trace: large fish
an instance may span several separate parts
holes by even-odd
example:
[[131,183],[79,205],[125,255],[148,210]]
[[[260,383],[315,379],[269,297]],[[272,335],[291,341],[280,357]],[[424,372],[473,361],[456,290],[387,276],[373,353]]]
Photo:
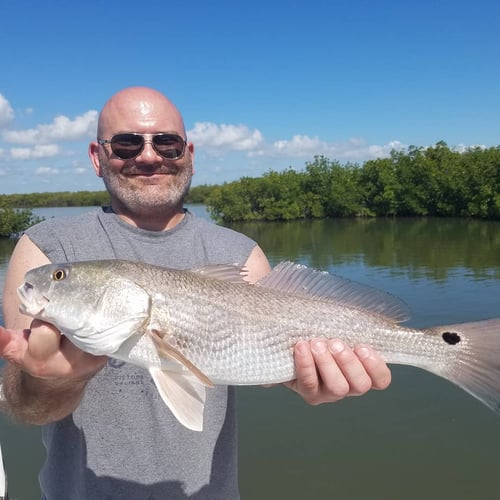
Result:
[[420,330],[402,327],[398,323],[408,318],[406,307],[394,296],[303,266],[287,262],[279,264],[270,274],[253,286],[246,282],[241,268],[234,266],[209,266],[189,271],[168,269],[131,261],[105,260],[47,265],[29,271],[18,291],[21,302],[20,312],[53,324],[77,346],[87,352],[121,359],[148,369],[163,400],[182,424],[193,430],[202,430],[205,388],[214,384],[245,385],[278,383],[294,379],[293,347],[300,339],[323,338],[340,338],[349,344],[367,343],[379,350],[387,362],[413,365],[450,380],[496,411],[500,413],[500,319]]

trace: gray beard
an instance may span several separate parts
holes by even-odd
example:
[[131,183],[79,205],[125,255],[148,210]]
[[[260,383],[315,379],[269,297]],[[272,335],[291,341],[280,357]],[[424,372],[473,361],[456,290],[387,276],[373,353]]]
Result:
[[167,189],[163,186],[148,186],[143,189],[138,189],[122,185],[121,178],[114,174],[110,173],[108,168],[102,168],[101,174],[106,188],[113,200],[128,212],[138,214],[155,213],[172,210],[181,207],[188,192],[191,184],[192,174],[192,169],[189,167],[183,167],[175,177],[172,177],[173,182]]

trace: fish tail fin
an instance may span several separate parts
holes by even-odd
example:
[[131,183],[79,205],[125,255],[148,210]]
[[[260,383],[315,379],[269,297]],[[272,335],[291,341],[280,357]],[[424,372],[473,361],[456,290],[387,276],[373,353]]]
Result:
[[440,335],[445,343],[450,344],[450,349],[456,348],[455,359],[455,363],[448,363],[442,369],[436,370],[436,374],[443,376],[453,382],[496,412],[500,414],[500,318],[438,327],[427,330],[432,333]]

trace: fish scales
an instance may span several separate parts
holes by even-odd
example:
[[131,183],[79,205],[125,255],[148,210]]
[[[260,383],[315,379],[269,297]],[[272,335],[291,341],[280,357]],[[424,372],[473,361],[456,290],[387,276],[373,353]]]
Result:
[[[380,350],[388,360],[397,361],[396,356],[410,356],[416,361],[424,362],[429,354],[439,354],[440,340],[433,343],[419,341],[423,334],[418,331],[394,326],[374,315],[367,316],[363,311],[334,306],[328,301],[319,301],[248,286],[202,279],[186,298],[186,287],[177,287],[171,282],[167,292],[172,311],[168,317],[155,320],[161,328],[167,326],[172,336],[172,344],[194,363],[216,383],[244,384],[274,383],[294,379],[294,370],[292,352],[297,341],[314,337],[341,338],[351,343],[370,343]],[[405,337],[406,352],[402,352],[401,336]]]
[[[331,304],[293,296],[287,297],[269,290],[255,288],[239,284],[225,283],[204,279],[192,284],[190,293],[183,284],[176,286],[175,280],[171,281],[167,291],[162,292],[171,306],[167,319],[162,314],[163,308],[152,308],[152,322],[161,330],[167,328],[171,336],[171,343],[216,383],[245,384],[274,383],[292,379],[294,375],[292,349],[297,340],[311,338],[311,331],[316,336],[326,337],[342,336],[343,324],[350,320],[340,313],[332,320]],[[361,340],[368,341],[367,331],[360,325],[360,332],[350,332]]]

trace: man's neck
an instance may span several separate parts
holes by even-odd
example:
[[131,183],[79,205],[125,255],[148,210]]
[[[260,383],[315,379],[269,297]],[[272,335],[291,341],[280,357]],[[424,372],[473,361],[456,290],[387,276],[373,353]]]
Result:
[[165,231],[171,229],[181,222],[185,216],[185,212],[183,206],[172,209],[153,209],[149,210],[145,209],[139,213],[131,213],[113,205],[112,206],[114,212],[123,220],[132,226],[151,231]]

